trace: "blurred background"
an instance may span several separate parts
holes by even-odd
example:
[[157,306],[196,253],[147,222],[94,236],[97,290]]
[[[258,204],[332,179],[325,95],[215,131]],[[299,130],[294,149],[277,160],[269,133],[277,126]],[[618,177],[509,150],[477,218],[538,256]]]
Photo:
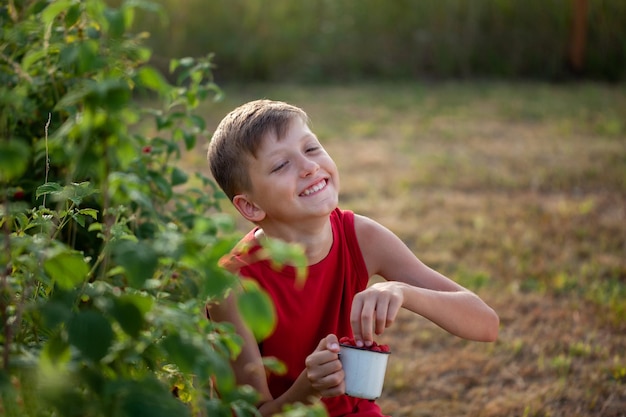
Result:
[[354,81],[378,79],[386,80],[471,78],[526,79],[557,81],[584,79],[614,82],[623,80],[626,75],[626,1],[620,0],[438,0],[413,1],[409,0],[314,0],[302,1],[280,0],[159,0],[165,11],[160,15],[149,13],[140,18],[141,26],[151,33],[149,44],[155,49],[154,62],[166,71],[169,58],[215,54],[215,81],[311,82]]
[[[501,330],[496,344],[471,343],[453,337],[426,321],[404,312],[379,342],[388,343],[394,351],[380,403],[384,411],[397,417],[452,416],[511,416],[624,417],[626,408],[626,70],[626,0],[306,0],[161,0],[162,12],[137,16],[141,28],[148,32],[153,64],[168,75],[170,59],[213,55],[215,81],[224,93],[221,100],[198,108],[211,133],[224,115],[243,102],[264,97],[287,101],[308,111],[314,130],[342,172],[340,206],[374,218],[394,231],[423,261],[481,295],[500,314]],[[204,149],[185,154],[184,169],[208,172]],[[251,226],[241,222],[242,233]]]

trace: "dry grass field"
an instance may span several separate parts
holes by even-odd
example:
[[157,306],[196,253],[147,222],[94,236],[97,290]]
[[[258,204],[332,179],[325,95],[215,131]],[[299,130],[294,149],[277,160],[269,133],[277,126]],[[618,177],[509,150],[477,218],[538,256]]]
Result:
[[[458,416],[588,416],[609,417],[626,416],[626,86],[476,83],[406,84],[342,86],[224,86],[225,100],[203,108],[211,130],[226,112],[244,101],[263,97],[287,101],[302,107],[311,115],[312,127],[336,161],[341,173],[341,206],[372,217],[394,230],[423,261],[472,289],[500,313],[501,327],[498,341],[490,344],[468,342],[450,335],[420,317],[405,313],[378,341],[389,344],[392,350],[381,406],[393,417]],[[187,168],[207,171],[204,155],[186,155]]]

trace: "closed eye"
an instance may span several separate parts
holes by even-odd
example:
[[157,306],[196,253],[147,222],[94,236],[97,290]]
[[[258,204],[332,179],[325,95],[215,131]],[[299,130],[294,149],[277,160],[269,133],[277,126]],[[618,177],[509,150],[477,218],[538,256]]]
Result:
[[277,172],[283,169],[288,163],[288,161],[285,161],[280,163],[271,170],[271,173]]

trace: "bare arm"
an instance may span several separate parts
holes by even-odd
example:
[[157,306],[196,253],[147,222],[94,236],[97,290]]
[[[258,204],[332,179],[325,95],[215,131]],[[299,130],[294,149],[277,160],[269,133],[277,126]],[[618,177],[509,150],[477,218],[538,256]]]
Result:
[[321,340],[316,350],[307,357],[306,367],[291,387],[278,398],[273,398],[269,389],[261,355],[256,341],[252,333],[242,320],[236,306],[236,295],[232,294],[224,300],[218,304],[213,304],[208,306],[211,319],[217,322],[225,321],[234,324],[237,333],[244,339],[241,353],[232,363],[238,385],[251,385],[260,395],[260,399],[257,405],[262,416],[270,416],[282,411],[284,405],[296,402],[309,403],[314,399],[324,396],[336,396],[344,393],[343,372],[337,355],[339,348],[336,336],[331,335]]
[[379,334],[394,321],[400,306],[425,317],[449,332],[463,338],[479,341],[493,341],[497,337],[499,322],[498,314],[475,294],[421,262],[397,236],[385,227],[366,217],[356,215],[355,224],[357,236],[370,276],[379,275],[388,281],[375,284],[355,297],[353,303],[351,319],[356,338],[361,338],[366,344],[372,341],[374,333]]

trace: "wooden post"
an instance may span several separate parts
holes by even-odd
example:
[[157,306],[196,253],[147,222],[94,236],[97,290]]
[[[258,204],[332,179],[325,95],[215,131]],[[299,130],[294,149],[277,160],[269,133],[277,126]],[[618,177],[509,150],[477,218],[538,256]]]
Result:
[[588,0],[572,0],[573,2],[572,24],[569,54],[569,63],[570,67],[576,74],[580,74],[583,71],[585,54],[588,22]]

